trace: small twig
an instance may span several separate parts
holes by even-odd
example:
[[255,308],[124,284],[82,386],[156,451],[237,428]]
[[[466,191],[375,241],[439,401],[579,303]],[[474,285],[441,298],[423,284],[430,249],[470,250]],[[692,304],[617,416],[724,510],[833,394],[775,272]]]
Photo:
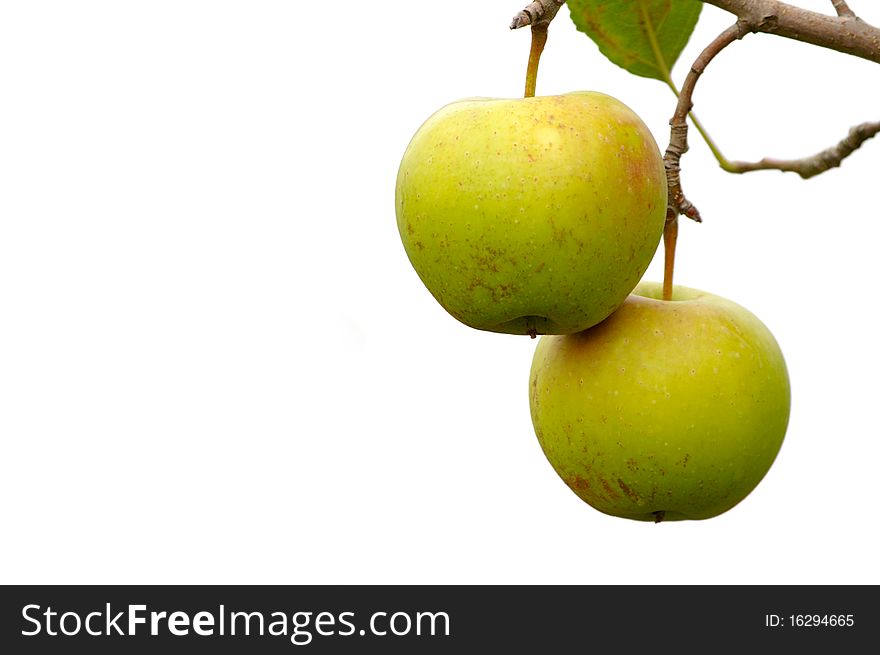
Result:
[[854,12],[848,7],[846,0],[830,0],[837,13],[841,17],[848,17],[855,18],[856,16]]
[[808,157],[792,160],[784,160],[769,158],[765,158],[757,162],[748,162],[734,161],[729,163],[728,171],[732,173],[742,173],[760,170],[777,170],[796,173],[805,179],[813,177],[840,165],[843,160],[862,145],[867,140],[880,133],[880,122],[867,122],[851,128],[847,136],[834,146]]
[[681,186],[680,175],[680,158],[688,149],[687,134],[688,130],[687,117],[693,106],[692,95],[696,84],[706,67],[720,51],[753,30],[750,24],[743,20],[739,20],[713,40],[695,60],[680,91],[674,115],[670,120],[670,141],[664,157],[668,190],[668,197],[666,223],[663,234],[665,257],[663,292],[663,300],[670,300],[672,296],[675,253],[678,233],[678,215],[684,215],[697,222],[702,221],[699,211],[685,196]]
[[510,25],[510,29],[518,29],[529,25],[533,25],[539,22],[548,23],[553,20],[560,8],[565,4],[565,0],[536,0],[527,6],[514,17]]
[[[664,157],[669,195],[664,236],[666,263],[664,274],[664,299],[671,295],[678,216],[682,214],[700,223],[700,213],[683,193],[680,177],[680,158],[688,150],[687,133],[687,116],[693,106],[692,96],[696,84],[706,67],[721,50],[751,32],[767,32],[786,36],[880,62],[880,31],[842,12],[851,12],[845,2],[835,4],[840,17],[825,17],[772,0],[704,0],[709,3],[735,12],[739,20],[713,40],[696,59],[682,86],[675,112],[670,122],[670,142]],[[725,170],[735,173],[771,169],[796,172],[806,179],[837,166],[866,140],[880,132],[880,123],[866,123],[851,129],[847,137],[835,146],[810,157],[799,160],[783,160],[765,159],[757,163],[731,162],[722,165]],[[842,29],[844,22],[851,24],[852,30]]]
[[702,221],[699,211],[685,196],[682,190],[680,178],[680,158],[688,150],[687,133],[687,116],[693,106],[692,95],[696,84],[706,67],[719,52],[735,41],[740,39],[754,29],[747,21],[740,20],[723,32],[707,46],[694,62],[685,80],[680,92],[675,112],[670,122],[671,129],[670,142],[664,157],[669,192],[667,212],[667,221],[673,220],[679,215],[684,215],[698,222]]

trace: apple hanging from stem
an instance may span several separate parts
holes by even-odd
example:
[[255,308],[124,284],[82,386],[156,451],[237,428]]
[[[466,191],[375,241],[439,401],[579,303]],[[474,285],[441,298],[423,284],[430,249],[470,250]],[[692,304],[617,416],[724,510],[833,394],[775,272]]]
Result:
[[614,516],[647,521],[711,518],[728,510],[747,496],[767,473],[781,447],[789,419],[790,387],[784,358],[770,331],[747,309],[720,297],[684,287],[673,287],[671,301],[662,300],[662,285],[643,282],[619,309],[601,324],[575,335],[543,337],[536,348],[530,376],[530,408],[535,431],[548,461],[571,490],[594,508]]
[[612,97],[594,91],[520,99],[470,99],[450,104],[432,115],[417,132],[403,155],[396,183],[396,213],[400,237],[414,269],[440,304],[458,320],[477,329],[516,334],[567,334],[583,330],[605,319],[621,304],[645,272],[657,248],[665,224],[667,191],[664,163],[650,131],[632,110]]

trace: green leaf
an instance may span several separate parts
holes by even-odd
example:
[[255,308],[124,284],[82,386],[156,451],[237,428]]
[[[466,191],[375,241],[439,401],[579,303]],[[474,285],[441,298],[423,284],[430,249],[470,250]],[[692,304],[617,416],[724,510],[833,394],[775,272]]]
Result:
[[697,0],[568,0],[571,16],[577,28],[589,36],[609,60],[636,75],[652,78],[671,83],[669,73],[687,42],[697,22],[703,3]]

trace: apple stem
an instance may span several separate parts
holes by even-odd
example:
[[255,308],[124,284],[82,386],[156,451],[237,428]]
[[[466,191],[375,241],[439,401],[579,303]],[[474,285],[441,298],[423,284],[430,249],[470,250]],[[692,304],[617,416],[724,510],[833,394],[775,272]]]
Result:
[[527,69],[524,97],[529,98],[534,97],[536,92],[537,76],[540,59],[547,41],[549,22],[540,21],[532,24],[531,29],[531,45]]
[[678,233],[678,219],[677,212],[673,211],[671,219],[668,214],[665,225],[663,235],[665,260],[664,265],[664,274],[662,296],[663,301],[671,301],[673,292],[673,279],[675,259],[675,255]]
[[513,18],[510,29],[514,30],[531,25],[531,47],[528,64],[524,97],[529,98],[535,96],[538,67],[541,55],[547,40],[547,33],[550,22],[554,19],[561,7],[565,4],[565,0],[535,0],[529,4]]
[[654,512],[654,520],[655,524],[660,522],[664,519],[665,515],[665,511],[658,511]]

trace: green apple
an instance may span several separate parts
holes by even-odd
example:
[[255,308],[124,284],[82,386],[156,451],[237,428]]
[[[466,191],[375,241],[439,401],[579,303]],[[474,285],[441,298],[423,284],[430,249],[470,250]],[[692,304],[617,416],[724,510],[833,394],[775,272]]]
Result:
[[513,334],[563,334],[577,332],[600,322],[624,301],[646,270],[659,243],[665,220],[667,189],[663,160],[649,129],[632,110],[614,98],[592,91],[523,99],[470,99],[451,104],[434,113],[418,130],[404,153],[396,182],[396,214],[400,235],[411,263],[430,292],[451,315],[473,328]]
[[543,337],[536,348],[530,376],[530,406],[534,428],[544,453],[560,477],[582,500],[606,514],[637,520],[707,519],[727,511],[749,494],[769,470],[783,442],[790,412],[790,386],[784,358],[771,332],[748,310],[722,297],[683,287],[674,287],[672,301],[663,301],[659,283],[642,283],[614,314],[596,327],[574,335]]

